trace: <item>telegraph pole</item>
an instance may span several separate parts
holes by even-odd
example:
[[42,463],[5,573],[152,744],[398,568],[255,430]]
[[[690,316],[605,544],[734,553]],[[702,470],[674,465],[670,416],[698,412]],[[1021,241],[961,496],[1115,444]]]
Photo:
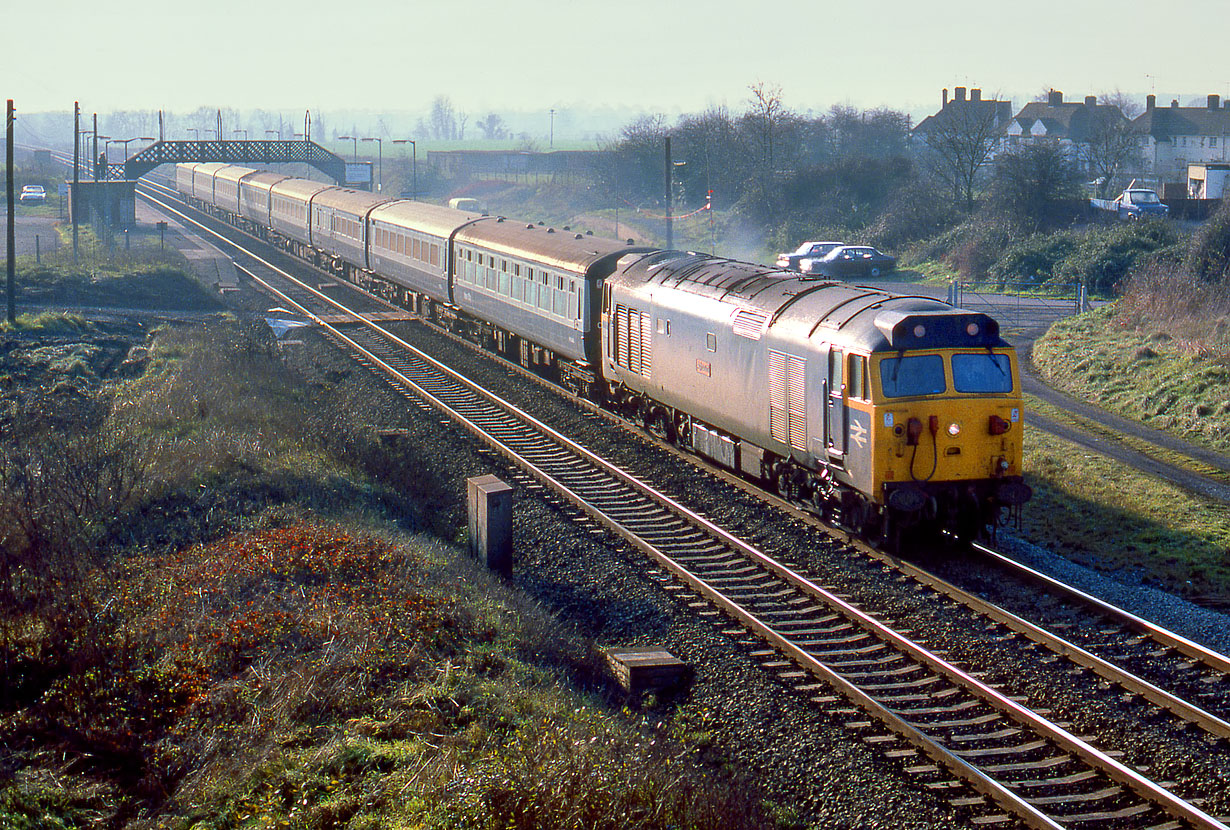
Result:
[[7,99],[6,133],[6,169],[7,173],[6,188],[7,211],[7,320],[12,325],[16,323],[15,300],[15,210],[14,187],[15,181],[14,158],[14,99]]
[[672,192],[673,166],[671,152],[671,136],[665,136],[665,211],[666,233],[666,249],[673,249]]
[[74,263],[78,262],[78,236],[79,232],[78,215],[79,184],[80,180],[79,172],[80,168],[79,160],[81,139],[79,127],[80,114],[79,102],[74,102],[74,154],[73,187],[71,191],[70,202],[72,216],[73,234],[73,245]]

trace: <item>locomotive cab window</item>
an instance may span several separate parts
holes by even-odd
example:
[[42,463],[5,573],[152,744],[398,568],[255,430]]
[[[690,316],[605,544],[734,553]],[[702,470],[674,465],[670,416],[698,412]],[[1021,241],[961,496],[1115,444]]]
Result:
[[970,393],[1006,393],[1012,391],[1013,385],[1010,360],[1007,354],[984,353],[974,354],[955,354],[951,357],[954,386],[957,392]]
[[913,355],[881,359],[879,366],[881,388],[886,398],[907,397],[940,394],[947,390],[944,369],[944,361],[942,355]]

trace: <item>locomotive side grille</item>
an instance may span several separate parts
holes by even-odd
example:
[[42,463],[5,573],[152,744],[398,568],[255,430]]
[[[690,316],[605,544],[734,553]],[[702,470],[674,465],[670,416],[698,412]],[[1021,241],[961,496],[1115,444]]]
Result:
[[641,313],[640,318],[641,352],[641,363],[640,374],[648,380],[652,374],[653,351],[652,334],[652,323],[650,313]]
[[769,349],[769,379],[770,431],[773,438],[798,449],[806,449],[806,431],[805,360]]
[[628,309],[622,305],[617,305],[615,318],[616,332],[616,352],[615,359],[617,364],[627,368],[629,364],[629,316]]
[[787,356],[787,389],[790,443],[796,449],[805,450],[807,442],[806,429],[806,400],[804,392],[805,386],[805,360],[797,357]]
[[787,442],[789,438],[785,372],[786,355],[776,351],[770,350],[768,354],[769,364],[769,379],[770,431],[773,438],[782,442]]
[[629,362],[627,368],[634,373],[640,374],[642,362],[642,335],[640,322],[641,316],[636,309],[629,309],[628,323],[629,327]]
[[765,315],[745,310],[738,310],[735,315],[733,323],[733,333],[754,340],[759,340],[762,335],[762,330],[767,319]]
[[651,377],[652,367],[652,320],[650,315],[616,303],[614,320],[616,349],[615,362],[619,365],[646,378]]

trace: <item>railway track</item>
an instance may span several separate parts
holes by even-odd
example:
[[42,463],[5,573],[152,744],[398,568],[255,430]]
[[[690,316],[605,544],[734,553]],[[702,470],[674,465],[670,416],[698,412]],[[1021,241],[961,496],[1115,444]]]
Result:
[[[829,708],[837,704],[823,689],[835,689],[888,730],[868,739],[885,744],[891,757],[905,759],[924,755],[933,762],[907,767],[914,773],[936,776],[928,785],[949,787],[953,775],[981,795],[955,799],[958,806],[975,808],[986,796],[1007,814],[1034,826],[1223,827],[1217,820],[1053,722],[924,647],[839,595],[742,541],[451,370],[369,321],[372,312],[360,312],[358,331],[343,330],[327,321],[342,306],[301,281],[292,294],[271,284],[278,269],[256,255],[244,270],[371,365],[482,439],[535,480],[649,555],[660,569],[664,588],[703,608],[715,608],[771,647],[756,654],[772,669]],[[1155,691],[1168,709],[1200,709]],[[1108,663],[1094,670],[1117,675],[1113,682],[1133,684]],[[1046,647],[1075,654],[1075,646],[1054,639]],[[982,808],[975,822],[1001,819]],[[851,728],[872,729],[871,721],[855,721]]]

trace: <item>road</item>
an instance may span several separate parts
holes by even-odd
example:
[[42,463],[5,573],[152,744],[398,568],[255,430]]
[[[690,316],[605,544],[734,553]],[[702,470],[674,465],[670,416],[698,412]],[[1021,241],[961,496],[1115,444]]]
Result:
[[[36,236],[38,246],[44,254],[59,247],[59,240],[53,226],[57,220],[53,217],[43,217],[23,215],[23,209],[18,206],[15,218],[15,249],[18,256],[34,256],[36,251]],[[0,257],[7,257],[7,232],[0,232]],[[7,211],[0,200],[0,224],[7,222]]]

